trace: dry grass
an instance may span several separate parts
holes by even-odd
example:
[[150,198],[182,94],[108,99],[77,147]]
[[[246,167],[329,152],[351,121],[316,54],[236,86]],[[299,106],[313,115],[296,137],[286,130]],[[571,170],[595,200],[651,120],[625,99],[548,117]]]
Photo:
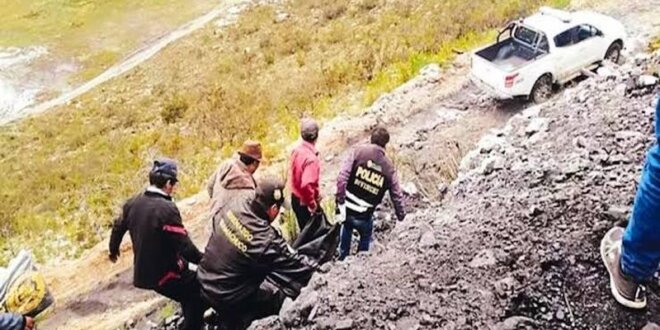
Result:
[[[379,95],[411,77],[422,66],[431,62],[448,63],[453,57],[452,48],[468,49],[481,42],[491,29],[514,17],[523,15],[545,1],[503,0],[494,5],[490,0],[462,1],[407,0],[391,1],[366,0],[291,0],[281,7],[259,6],[244,13],[236,25],[223,30],[211,26],[168,48],[147,64],[96,89],[69,105],[0,130],[0,171],[7,174],[0,190],[4,206],[0,211],[0,232],[4,238],[0,245],[6,255],[20,246],[32,246],[41,259],[52,253],[72,256],[107,235],[107,227],[122,201],[145,185],[147,165],[154,156],[166,155],[180,160],[182,170],[180,195],[185,196],[198,192],[215,165],[247,137],[265,141],[266,156],[275,162],[283,158],[281,150],[296,137],[298,120],[304,113],[325,119],[342,110],[338,101],[356,93],[364,95],[362,104],[368,104]],[[287,12],[290,18],[276,23],[276,10]]]

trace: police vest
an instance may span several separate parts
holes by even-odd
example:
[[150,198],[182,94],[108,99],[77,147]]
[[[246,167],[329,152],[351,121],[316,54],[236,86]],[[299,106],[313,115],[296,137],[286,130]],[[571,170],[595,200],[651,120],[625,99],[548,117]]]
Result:
[[375,208],[382,200],[386,191],[389,189],[389,180],[383,172],[383,167],[371,160],[367,160],[356,164],[353,168],[348,181],[346,191],[345,205],[348,211],[361,215],[370,215],[374,212]]

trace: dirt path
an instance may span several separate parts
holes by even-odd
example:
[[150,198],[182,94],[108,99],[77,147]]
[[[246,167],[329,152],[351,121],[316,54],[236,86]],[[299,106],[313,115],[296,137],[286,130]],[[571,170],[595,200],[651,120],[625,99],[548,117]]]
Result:
[[250,0],[224,0],[221,4],[206,14],[191,21],[162,37],[150,45],[134,53],[121,62],[111,67],[98,76],[76,88],[57,97],[37,105],[25,108],[19,111],[0,118],[0,125],[4,125],[28,116],[46,111],[54,107],[61,106],[109,80],[119,76],[131,70],[142,63],[150,59],[160,51],[171,43],[190,34],[224,15],[228,17],[234,15],[247,5],[254,1]]

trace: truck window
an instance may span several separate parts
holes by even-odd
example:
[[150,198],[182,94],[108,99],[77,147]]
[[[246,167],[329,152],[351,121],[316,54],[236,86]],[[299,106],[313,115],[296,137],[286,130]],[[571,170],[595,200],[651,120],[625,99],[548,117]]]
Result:
[[538,49],[546,53],[550,52],[549,51],[549,45],[547,37],[544,35],[543,35],[539,43]]
[[518,25],[514,32],[514,38],[526,44],[531,47],[533,47],[534,46],[536,42],[538,37],[538,33],[535,31],[527,28],[521,25]]
[[554,38],[555,46],[559,48],[564,47],[570,46],[576,43],[577,43],[577,38],[578,32],[580,28],[579,26],[568,29],[564,32],[561,33]]

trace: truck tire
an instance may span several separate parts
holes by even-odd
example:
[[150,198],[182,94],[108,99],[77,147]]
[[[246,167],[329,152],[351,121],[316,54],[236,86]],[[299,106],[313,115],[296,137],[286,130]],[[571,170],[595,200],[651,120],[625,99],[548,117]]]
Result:
[[534,85],[531,92],[530,97],[529,95],[531,101],[538,104],[542,103],[548,100],[552,96],[553,92],[553,84],[551,76],[547,74],[545,74],[538,79]]
[[621,43],[618,41],[614,41],[616,42],[612,43],[606,52],[604,59],[606,61],[610,61],[616,64],[618,64],[620,59],[622,47]]

